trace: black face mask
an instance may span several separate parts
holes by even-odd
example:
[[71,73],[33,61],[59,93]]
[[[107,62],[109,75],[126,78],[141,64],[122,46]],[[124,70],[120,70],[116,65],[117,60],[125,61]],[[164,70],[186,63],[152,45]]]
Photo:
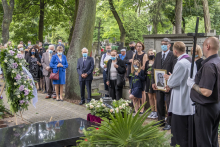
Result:
[[132,46],[132,47],[129,48],[131,49],[132,51],[136,48]]
[[152,60],[156,57],[154,55],[150,55],[148,56],[149,60]]

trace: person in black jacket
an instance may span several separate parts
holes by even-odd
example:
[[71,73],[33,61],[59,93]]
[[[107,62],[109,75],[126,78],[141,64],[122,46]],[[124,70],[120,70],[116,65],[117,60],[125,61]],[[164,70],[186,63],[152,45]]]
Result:
[[117,86],[117,75],[119,74],[124,75],[126,71],[125,63],[120,59],[115,57],[117,57],[117,52],[118,51],[114,50],[112,51],[111,52],[111,59],[108,61],[107,66],[107,81],[106,83],[109,87],[109,96],[113,99],[120,100],[118,99],[122,98],[122,92],[123,86],[121,87]]
[[173,54],[173,52],[169,50],[171,46],[170,41],[171,40],[167,38],[163,38],[161,42],[161,46],[162,52],[158,52],[156,55],[156,57],[154,63],[152,67],[152,71],[151,75],[152,79],[152,86],[153,90],[157,90],[156,91],[157,107],[158,121],[161,121],[157,124],[161,124],[161,126],[165,126],[163,129],[166,130],[170,130],[171,128],[171,116],[167,115],[166,126],[165,124],[165,102],[166,100],[167,109],[168,111],[170,102],[170,97],[171,93],[170,92],[166,93],[157,89],[157,86],[154,79],[154,69],[163,69],[167,70],[167,74],[172,73],[173,71],[174,66],[176,62],[176,58]]
[[131,50],[130,50],[126,52],[126,56],[123,61],[124,61],[124,62],[127,66],[127,74],[126,75],[129,80],[129,84],[131,88],[131,76],[129,76],[131,72],[131,65],[133,61],[133,55],[136,53],[135,46],[136,45],[134,41],[133,41],[129,43],[129,46]]
[[[197,71],[199,71],[202,66],[202,61],[204,61],[203,57],[202,59],[202,53],[203,55],[201,47],[198,45],[196,45],[195,57],[195,61],[197,66]],[[191,50],[191,56],[193,53],[193,47]]]

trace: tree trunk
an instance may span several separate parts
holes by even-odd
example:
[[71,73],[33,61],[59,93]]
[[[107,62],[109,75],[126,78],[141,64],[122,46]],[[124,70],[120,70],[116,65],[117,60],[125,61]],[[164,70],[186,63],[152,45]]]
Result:
[[203,0],[203,7],[204,17],[205,29],[205,33],[210,33],[211,27],[210,14],[209,13],[208,0]]
[[186,22],[184,18],[183,16],[182,19],[183,23],[182,34],[186,33],[185,32],[186,24]]
[[72,38],[68,52],[67,59],[69,66],[67,69],[66,78],[65,98],[70,99],[79,100],[81,99],[80,94],[80,89],[78,76],[77,69],[76,70],[78,58],[82,57],[81,56],[81,49],[84,47],[88,48],[90,54],[92,47],[93,35],[95,22],[96,10],[96,0],[80,0],[79,2],[77,16],[73,34]]
[[177,34],[181,34],[182,33],[181,29],[182,19],[182,0],[176,0],[176,7],[175,12],[176,10],[175,15],[175,24],[176,26],[175,25],[176,33]]
[[115,9],[113,2],[113,0],[109,0],[109,2],[110,8],[119,26],[119,29],[121,34],[120,38],[120,42],[123,42],[125,46],[125,42],[126,32],[124,28],[123,24],[116,10]]
[[79,2],[79,0],[75,0],[75,7],[74,18],[72,26],[70,30],[69,38],[68,41],[69,45],[70,45],[72,38],[73,33],[76,20],[78,8]]
[[158,23],[157,22],[153,22],[154,32],[154,34],[157,34],[157,25]]
[[39,25],[39,29],[38,38],[40,42],[43,42],[43,38],[44,24],[44,10],[45,4],[44,0],[40,0],[40,14]]
[[2,4],[4,13],[3,17],[2,28],[2,39],[3,45],[8,42],[9,38],[9,31],[10,23],[12,22],[12,18],[14,6],[14,0],[10,0],[9,4],[8,6],[7,0],[2,0]]

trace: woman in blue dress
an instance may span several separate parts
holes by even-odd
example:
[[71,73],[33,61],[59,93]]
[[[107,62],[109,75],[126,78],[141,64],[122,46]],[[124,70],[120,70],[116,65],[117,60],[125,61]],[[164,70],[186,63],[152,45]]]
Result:
[[140,107],[140,102],[142,98],[142,92],[143,86],[144,88],[143,82],[145,79],[144,71],[141,68],[141,62],[138,60],[134,60],[133,65],[132,67],[131,65],[131,73],[133,73],[132,77],[131,78],[132,81],[131,88],[129,91],[130,95],[129,98],[133,100],[133,104],[135,109],[136,114],[137,112]]
[[[67,60],[65,55],[63,55],[63,48],[62,46],[58,46],[57,49],[57,54],[53,55],[50,63],[50,67],[53,69],[53,73],[57,73],[59,70],[59,80],[53,80],[53,84],[55,85],[56,94],[57,96],[56,100],[59,101],[63,101],[63,86],[65,83],[65,75],[66,75],[65,73],[66,69],[68,66]],[[60,99],[59,96],[59,88],[60,90]]]

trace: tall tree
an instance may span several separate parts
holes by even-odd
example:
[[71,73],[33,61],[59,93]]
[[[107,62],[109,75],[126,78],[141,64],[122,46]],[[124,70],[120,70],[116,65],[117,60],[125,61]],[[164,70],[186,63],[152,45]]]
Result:
[[203,7],[204,17],[205,31],[207,33],[209,33],[211,29],[211,23],[209,11],[208,0],[203,0]]
[[79,0],[75,0],[75,7],[74,18],[73,23],[70,30],[69,39],[68,38],[69,45],[70,45],[73,33],[76,20],[78,8],[79,2]]
[[10,0],[9,4],[8,5],[7,0],[2,0],[2,4],[4,12],[2,26],[2,32],[3,44],[7,43],[7,42],[9,39],[9,31],[10,23],[12,22],[12,18],[14,7],[14,0]]
[[110,7],[111,11],[113,14],[118,24],[121,35],[120,36],[120,42],[123,42],[125,45],[125,40],[126,34],[125,27],[124,29],[123,23],[118,14],[114,6],[113,0],[108,0],[109,2]]
[[181,28],[182,20],[182,0],[176,0],[175,16],[175,28],[176,34],[181,34],[182,32]]
[[79,2],[77,16],[74,28],[74,30],[72,38],[68,52],[67,58],[69,66],[67,70],[66,78],[66,82],[65,97],[69,99],[80,99],[80,89],[78,79],[78,74],[76,69],[77,65],[78,58],[81,57],[81,49],[84,47],[89,48],[89,54],[92,48],[93,34],[95,22],[96,10],[96,0],[80,0]]
[[39,27],[39,32],[38,37],[39,41],[43,42],[43,38],[44,24],[44,15],[45,1],[44,0],[40,0],[40,12]]

